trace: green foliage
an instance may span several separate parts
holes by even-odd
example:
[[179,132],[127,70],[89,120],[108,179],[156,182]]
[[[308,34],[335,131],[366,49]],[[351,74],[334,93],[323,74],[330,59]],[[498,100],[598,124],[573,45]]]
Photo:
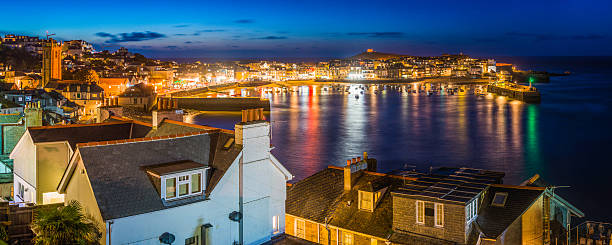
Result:
[[32,230],[36,235],[33,242],[38,245],[67,244],[98,244],[103,235],[95,221],[90,217],[83,214],[83,210],[81,206],[78,202],[73,200],[69,202],[67,206],[53,207],[42,207],[36,211],[34,219],[31,226]]
[[8,241],[9,237],[8,238],[7,227],[3,225],[0,225],[0,240],[0,245],[2,244],[1,242],[6,241]]
[[0,63],[11,66],[13,70],[19,71],[23,71],[40,70],[42,67],[42,60],[41,58],[31,54],[24,48],[16,48],[4,47],[0,46]]
[[93,83],[97,83],[99,81],[99,77],[97,73],[93,70],[81,70],[77,72],[73,75],[74,80],[75,79],[81,81]]

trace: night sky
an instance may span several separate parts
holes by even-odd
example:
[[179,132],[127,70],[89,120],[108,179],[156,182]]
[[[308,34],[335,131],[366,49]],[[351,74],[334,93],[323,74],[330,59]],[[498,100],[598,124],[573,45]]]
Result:
[[545,1],[462,1],[451,0],[413,1],[341,1],[320,0],[300,1],[185,1],[100,0],[96,1],[3,1],[0,17],[0,34],[12,33],[43,36],[47,29],[60,40],[83,39],[93,43],[97,49],[116,49],[121,46],[157,58],[182,57],[238,58],[277,57],[347,57],[371,47],[378,51],[414,55],[435,55],[461,52],[477,56],[612,55],[612,1],[606,0],[594,1],[565,0]]

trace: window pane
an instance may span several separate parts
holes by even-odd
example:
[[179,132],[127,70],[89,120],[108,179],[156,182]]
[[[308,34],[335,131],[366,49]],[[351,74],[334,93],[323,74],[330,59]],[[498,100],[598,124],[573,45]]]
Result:
[[179,187],[179,196],[183,196],[188,194],[189,192],[188,193],[189,187],[188,189],[189,184],[180,184]]
[[172,198],[176,197],[176,179],[174,178],[168,178],[170,179],[166,179],[166,198]]
[[197,173],[199,174],[193,174],[191,178],[191,193],[196,193],[201,191],[201,173]]

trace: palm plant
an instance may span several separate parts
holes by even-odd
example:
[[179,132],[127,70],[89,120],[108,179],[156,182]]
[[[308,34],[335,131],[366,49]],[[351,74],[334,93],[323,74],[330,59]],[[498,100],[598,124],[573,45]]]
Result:
[[99,228],[91,217],[85,215],[81,206],[77,201],[74,200],[69,202],[67,206],[53,207],[44,207],[37,209],[31,227],[36,236],[33,241],[36,244],[41,245],[64,244],[97,244],[102,236]]

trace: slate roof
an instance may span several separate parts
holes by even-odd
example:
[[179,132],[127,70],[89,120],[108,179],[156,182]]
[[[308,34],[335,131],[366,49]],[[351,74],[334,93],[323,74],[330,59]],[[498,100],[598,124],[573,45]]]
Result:
[[163,202],[155,185],[144,170],[148,166],[181,161],[189,161],[206,165],[210,168],[205,194],[209,195],[241,150],[240,146],[234,145],[228,149],[223,149],[224,140],[234,136],[227,133],[218,131],[210,133],[205,133],[189,136],[160,139],[156,138],[149,140],[128,143],[106,144],[79,147],[80,154],[88,174],[91,185],[103,218],[107,220],[151,212],[204,200],[202,196],[183,201],[177,201],[170,205]]
[[[500,235],[518,218],[522,215],[545,190],[545,188],[541,187],[505,186],[507,185],[491,185],[488,189],[483,197],[482,203],[479,208],[479,212],[476,221],[476,223],[481,232],[488,238],[496,239]],[[493,206],[491,204],[494,195],[499,192],[509,193],[503,207]]]
[[431,197],[440,200],[463,203],[464,204],[470,201],[491,184],[500,184],[505,173],[479,169],[463,168],[438,168],[428,174],[412,173],[413,177],[417,177],[419,179],[408,182],[404,185],[393,192],[406,195]]
[[75,149],[76,144],[80,143],[105,141],[136,138],[144,137],[146,132],[148,132],[151,128],[143,124],[135,123],[128,121],[121,122],[117,122],[90,124],[83,124],[61,125],[51,126],[33,127],[27,128],[34,143],[68,141],[71,147]]
[[[344,192],[343,169],[336,167],[329,167],[287,188],[286,213],[306,219],[325,224],[327,216],[330,225],[357,232],[383,238],[388,237],[392,232],[392,220],[393,216],[392,201],[389,189],[385,192],[373,212],[358,210],[358,190],[365,188],[373,182],[383,183],[391,189],[403,184],[403,179],[369,172],[365,172],[356,179],[353,187],[350,192]],[[351,205],[347,205],[350,200]]]
[[[412,172],[410,176],[399,174],[384,174],[365,171],[356,178],[350,192],[344,192],[344,173],[343,168],[331,166],[288,187],[287,186],[286,213],[301,218],[324,224],[328,221],[330,225],[357,232],[385,239],[392,239],[393,242],[403,244],[454,244],[451,242],[416,234],[393,230],[393,212],[392,193],[412,194],[408,191],[413,191],[417,194],[430,187],[439,188],[449,185],[455,185],[449,188],[457,192],[471,188],[471,185],[478,185],[478,193],[490,183],[500,182],[504,174],[499,172],[491,172],[477,169],[457,168],[439,168],[429,173],[422,173]],[[387,188],[375,207],[373,212],[358,209],[358,191],[363,190],[367,191],[383,189]],[[412,189],[417,184],[426,184],[430,184],[420,189]],[[472,182],[476,180],[485,181],[481,184]]]
[[204,168],[206,165],[192,161],[188,160],[182,160],[184,161],[179,161],[159,164],[155,165],[148,165],[142,168],[146,171],[150,171],[150,172],[159,176],[166,175],[178,172]]

